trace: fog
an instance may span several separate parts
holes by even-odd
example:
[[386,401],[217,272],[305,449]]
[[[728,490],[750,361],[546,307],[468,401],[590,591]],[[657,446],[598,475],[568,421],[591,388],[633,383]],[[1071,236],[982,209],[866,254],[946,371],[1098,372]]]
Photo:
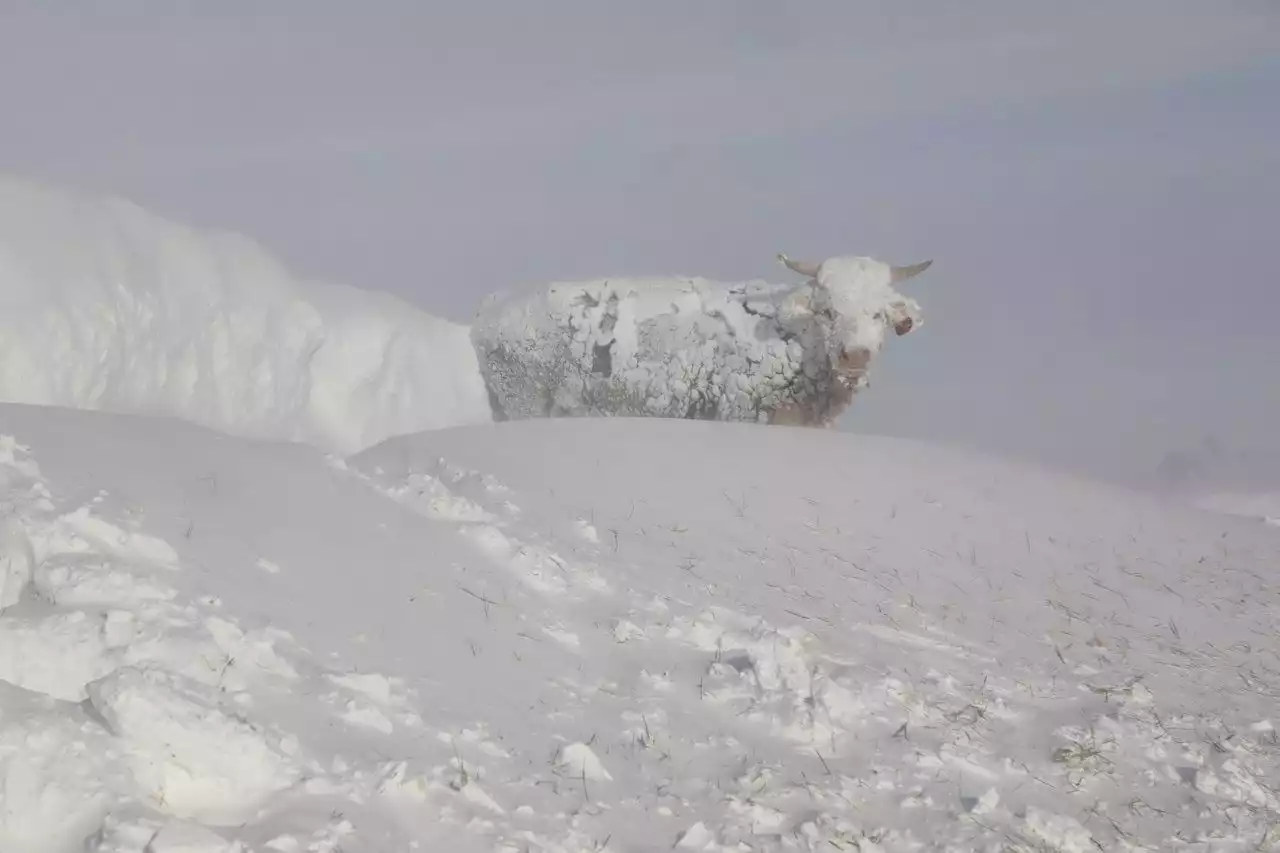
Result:
[[1147,476],[1166,451],[1213,438],[1232,451],[1280,453],[1280,336],[1274,332],[1280,281],[1271,257],[1280,212],[1280,6],[1268,1],[1134,0],[1110,4],[999,2],[587,2],[429,4],[418,2],[64,2],[53,8],[0,0],[0,168],[68,187],[122,194],[177,220],[249,233],[306,275],[399,293],[432,313],[467,321],[484,293],[555,278],[653,272],[727,278],[782,277],[774,252],[809,258],[857,252],[904,264],[932,256],[936,266],[909,286],[926,311],[923,328],[893,343],[841,428],[964,443],[1127,480]]

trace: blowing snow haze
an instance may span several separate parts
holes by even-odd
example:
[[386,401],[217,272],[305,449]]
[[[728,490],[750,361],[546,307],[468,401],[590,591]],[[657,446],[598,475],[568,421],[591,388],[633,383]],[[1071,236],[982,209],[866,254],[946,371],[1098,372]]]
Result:
[[[4,853],[679,853],[1267,851],[1279,847],[1280,463],[1275,279],[1265,255],[1280,205],[1275,5],[1144,0],[1071,9],[1039,3],[905,4],[544,4],[432,11],[417,3],[122,3],[0,6],[0,530],[0,850]],[[845,410],[834,429],[795,428]],[[1159,494],[1102,479],[1161,482]],[[764,425],[690,419],[726,413]]]
[[770,275],[776,250],[817,258],[850,252],[892,259],[937,258],[938,267],[921,285],[931,327],[886,356],[873,387],[843,421],[843,428],[973,444],[1127,479],[1149,475],[1167,450],[1197,445],[1207,433],[1236,451],[1274,450],[1279,399],[1272,373],[1280,355],[1269,233],[1280,218],[1278,13],[1273,3],[1140,0],[1103,6],[1039,3],[904,4],[816,2],[786,8],[767,3],[481,4],[445,10],[411,3],[241,2],[181,6],[125,0],[107,7],[8,2],[0,13],[0,100],[6,112],[0,164],[53,185],[124,196],[176,221],[249,234],[301,276],[392,292],[435,315],[467,323],[483,294],[511,286],[608,275],[687,274],[735,281]]

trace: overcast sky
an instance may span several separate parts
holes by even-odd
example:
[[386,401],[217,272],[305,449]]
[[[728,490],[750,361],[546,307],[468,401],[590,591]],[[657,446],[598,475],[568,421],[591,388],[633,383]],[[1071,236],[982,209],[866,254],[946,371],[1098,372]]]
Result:
[[1164,450],[1214,434],[1228,447],[1280,450],[1280,277],[1273,259],[1280,232],[1280,7],[1271,0],[1118,0],[1114,3],[710,0],[670,2],[326,2],[322,0],[0,3],[0,167],[65,186],[123,194],[172,218],[249,233],[303,274],[399,293],[428,311],[464,321],[487,291],[550,279],[633,273],[679,273],[723,278],[780,277],[775,251],[817,259],[837,253],[870,254],[902,264],[933,256],[936,266],[909,286],[926,311],[922,329],[892,343],[846,428],[968,443],[1128,477],[1150,470]]

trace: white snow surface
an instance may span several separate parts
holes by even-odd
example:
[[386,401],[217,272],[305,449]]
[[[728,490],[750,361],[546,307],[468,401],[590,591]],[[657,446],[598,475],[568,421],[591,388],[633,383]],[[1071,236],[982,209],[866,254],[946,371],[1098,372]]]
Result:
[[226,437],[176,420],[0,405],[0,586],[0,851],[150,853],[185,851],[556,851],[1234,851],[1275,849],[1278,837],[1280,537],[1262,525],[1035,469],[911,442],[811,430],[663,419],[561,419],[472,426],[397,438],[347,459],[304,446]]
[[259,246],[238,235],[198,231],[166,220],[120,199],[88,197],[0,174],[0,400],[100,410],[176,416],[237,435],[305,442],[346,453],[393,435],[492,419],[466,326],[435,318],[389,295],[295,278]]
[[921,325],[919,305],[893,288],[890,265],[867,258],[850,256],[827,259],[812,280],[781,284],[715,281],[697,277],[629,277],[558,283],[490,295],[478,312],[471,332],[496,418],[502,419],[566,416],[641,416],[816,425],[829,425],[848,407],[854,394],[868,386],[870,365],[897,324]]

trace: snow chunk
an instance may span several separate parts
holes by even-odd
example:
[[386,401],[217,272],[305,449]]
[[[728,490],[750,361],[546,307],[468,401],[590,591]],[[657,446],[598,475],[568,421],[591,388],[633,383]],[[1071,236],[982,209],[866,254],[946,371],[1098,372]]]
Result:
[[380,705],[387,706],[396,705],[402,702],[403,681],[399,679],[390,679],[378,673],[350,673],[348,674],[332,674],[327,677],[335,683],[365,696]]
[[221,650],[240,667],[251,666],[264,674],[278,676],[290,681],[299,678],[297,671],[274,650],[274,641],[282,632],[269,630],[245,633],[237,624],[218,617],[209,617],[205,622],[205,626]]
[[1023,830],[1027,835],[1041,843],[1045,849],[1065,853],[1086,853],[1095,849],[1091,835],[1076,819],[1069,816],[1055,814],[1029,806],[1026,811]]
[[32,576],[34,561],[31,543],[21,523],[15,519],[6,519],[0,527],[0,611],[16,604],[23,594]]
[[29,690],[70,701],[86,699],[85,684],[112,672],[119,663],[119,653],[110,647],[115,645],[107,631],[107,620],[91,618],[87,613],[74,611],[33,620],[0,617],[0,679]]
[[680,833],[674,846],[679,849],[700,850],[713,850],[717,847],[715,833],[708,829],[704,823],[699,821]]
[[975,801],[969,810],[972,814],[980,816],[991,813],[998,807],[1001,799],[998,790],[993,787],[987,790],[984,794]]
[[59,703],[18,688],[0,683],[0,850],[30,853],[58,853],[79,848],[84,839],[96,830],[111,803],[113,780],[107,761],[106,735],[75,706]]
[[67,606],[137,607],[172,600],[177,594],[173,588],[116,568],[113,560],[96,556],[74,555],[56,555],[44,560],[36,570],[33,585],[40,596],[53,604]]
[[560,769],[570,775],[580,777],[585,775],[586,780],[607,781],[613,778],[595,753],[585,743],[576,742],[559,748],[555,762]]
[[159,807],[170,814],[216,825],[233,825],[246,819],[267,797],[292,785],[299,778],[299,768],[289,754],[294,749],[292,739],[274,735],[235,712],[223,707],[222,694],[179,676],[151,669],[124,668],[88,687],[89,700],[116,733],[129,744],[129,758],[136,784]]
[[186,853],[245,853],[249,849],[241,842],[226,839],[209,829],[188,821],[178,820],[164,821],[145,816],[125,815],[120,817],[112,813],[104,822],[104,826],[92,840],[92,850],[96,853]]
[[240,842],[227,840],[208,829],[186,821],[172,821],[160,829],[149,841],[146,848],[147,853],[241,853],[245,848]]
[[123,560],[177,570],[180,561],[176,551],[164,540],[136,531],[130,531],[93,514],[88,506],[84,506],[59,518],[44,535],[46,541],[41,543],[45,549],[83,553],[104,552]]
[[343,720],[354,726],[365,728],[385,734],[391,734],[394,730],[394,725],[382,712],[372,706],[362,705],[353,700],[348,700],[340,715]]

